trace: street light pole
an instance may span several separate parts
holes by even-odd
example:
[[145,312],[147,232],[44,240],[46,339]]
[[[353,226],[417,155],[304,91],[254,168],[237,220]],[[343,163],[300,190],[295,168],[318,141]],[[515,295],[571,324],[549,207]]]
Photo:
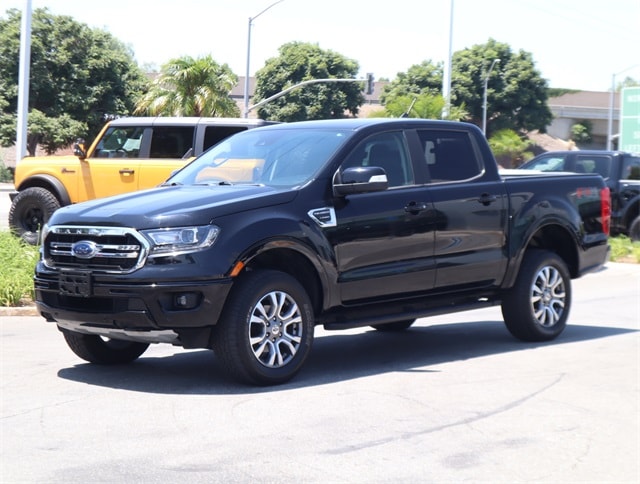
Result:
[[248,118],[249,108],[249,87],[250,65],[251,34],[252,22],[258,17],[274,6],[280,3],[285,0],[278,0],[267,7],[253,17],[248,17],[248,29],[247,44],[246,67],[246,71],[244,87],[244,118]]
[[491,73],[496,63],[500,63],[500,59],[495,58],[493,61],[485,77],[484,82],[483,105],[483,111],[482,132],[486,135],[487,110],[487,95],[488,81]]

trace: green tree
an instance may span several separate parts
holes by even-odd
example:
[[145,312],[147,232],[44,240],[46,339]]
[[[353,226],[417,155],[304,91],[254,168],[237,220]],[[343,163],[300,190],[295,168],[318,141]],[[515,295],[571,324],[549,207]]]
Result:
[[380,97],[381,103],[385,105],[400,96],[428,94],[437,95],[441,94],[443,73],[443,63],[434,64],[431,60],[427,60],[419,64],[409,67],[406,73],[401,72],[397,74],[397,77],[384,87]]
[[170,60],[161,67],[160,75],[156,79],[149,90],[138,102],[135,110],[135,114],[178,116],[237,117],[240,113],[239,108],[229,94],[238,79],[227,64],[220,65],[209,55],[197,59],[187,56]]
[[[68,16],[51,15],[47,9],[36,9],[32,16],[31,54],[29,99],[28,142],[29,153],[33,155],[37,144],[42,142],[49,151],[68,145],[79,135],[93,137],[103,125],[105,114],[123,115],[132,113],[135,101],[146,88],[148,81],[134,60],[131,50],[105,30],[92,29]],[[3,147],[13,145],[16,137],[21,17],[21,12],[15,8],[7,11],[7,18],[0,20],[0,143]],[[43,123],[42,115],[48,121]]]
[[493,59],[499,59],[488,79],[487,96],[488,103],[487,116],[488,132],[509,128],[519,132],[537,129],[543,133],[552,120],[552,114],[547,105],[548,93],[547,83],[535,67],[531,54],[521,50],[517,53],[513,53],[508,45],[490,39],[486,44],[478,45],[454,53],[452,61],[452,104],[460,106],[464,104],[470,115],[470,121],[480,126],[482,122],[483,112],[484,82]]
[[[256,85],[254,95],[254,104],[261,100],[266,99],[300,82],[316,79],[355,79],[359,69],[358,63],[330,50],[323,50],[317,44],[298,42],[283,44],[279,49],[279,56],[268,60],[263,68],[256,73]],[[355,117],[364,101],[362,82],[332,82],[304,85],[260,107],[258,111],[259,118],[289,122],[294,121],[345,117],[346,111]]]
[[511,168],[519,166],[524,161],[532,157],[532,153],[528,151],[531,147],[532,143],[528,140],[521,138],[514,130],[504,129],[496,132],[490,137],[488,141],[492,151],[499,165],[505,168]]
[[[403,117],[429,119],[441,119],[441,115],[445,104],[444,98],[439,94],[432,94],[428,92],[414,95],[393,95],[388,97],[383,116],[388,117]],[[448,119],[458,121],[466,118],[467,114],[463,107],[452,106],[449,112]]]
[[577,143],[589,143],[592,139],[592,134],[593,126],[590,120],[582,120],[582,121],[571,126],[571,139]]

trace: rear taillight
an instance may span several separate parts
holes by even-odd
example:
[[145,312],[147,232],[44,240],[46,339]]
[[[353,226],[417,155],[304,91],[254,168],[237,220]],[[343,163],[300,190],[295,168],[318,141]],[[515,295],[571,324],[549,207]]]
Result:
[[601,217],[602,229],[604,233],[608,236],[610,233],[611,209],[611,202],[610,189],[607,187],[601,189],[600,193],[601,203]]

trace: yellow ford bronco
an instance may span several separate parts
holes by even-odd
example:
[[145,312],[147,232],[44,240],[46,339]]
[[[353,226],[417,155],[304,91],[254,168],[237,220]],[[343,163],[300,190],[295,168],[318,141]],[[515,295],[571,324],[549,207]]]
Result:
[[56,210],[62,206],[94,199],[153,187],[165,181],[173,171],[179,168],[215,144],[231,135],[244,130],[274,123],[258,119],[179,117],[129,117],[114,119],[106,124],[93,142],[88,146],[80,139],[74,147],[74,155],[62,156],[27,157],[17,163],[14,181],[16,190],[10,194],[12,202],[9,214],[9,227],[18,235],[31,244],[37,243],[39,230]]

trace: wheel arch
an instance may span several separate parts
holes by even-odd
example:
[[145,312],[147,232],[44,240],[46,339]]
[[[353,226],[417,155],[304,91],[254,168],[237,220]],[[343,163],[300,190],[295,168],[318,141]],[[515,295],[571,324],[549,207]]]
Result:
[[571,278],[575,278],[579,276],[580,272],[580,267],[578,251],[578,241],[569,228],[560,223],[550,221],[549,223],[540,226],[533,232],[530,235],[519,252],[514,256],[506,277],[504,287],[512,287],[516,279],[525,254],[531,249],[541,249],[548,250],[557,254],[564,262],[567,265]]
[[241,277],[252,270],[263,269],[270,269],[284,272],[295,278],[305,289],[313,305],[314,313],[318,314],[326,304],[329,285],[321,265],[315,258],[312,251],[291,241],[270,241],[254,251],[244,259],[244,267],[239,275]]
[[61,206],[69,205],[72,203],[68,192],[61,181],[50,175],[46,175],[34,175],[24,180],[16,189],[19,192],[29,188],[39,187],[47,190],[53,194],[58,200]]

